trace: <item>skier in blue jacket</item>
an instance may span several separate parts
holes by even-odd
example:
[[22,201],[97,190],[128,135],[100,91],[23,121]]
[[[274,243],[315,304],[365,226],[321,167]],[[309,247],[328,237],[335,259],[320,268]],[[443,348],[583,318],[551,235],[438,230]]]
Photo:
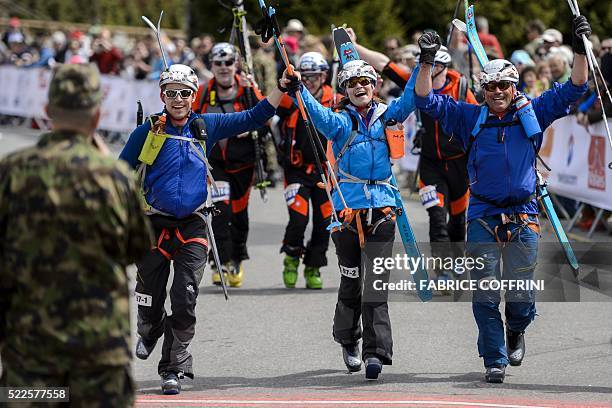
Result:
[[[391,257],[395,233],[395,208],[394,187],[389,183],[392,174],[389,148],[386,133],[389,129],[404,121],[414,109],[414,80],[409,82],[403,95],[387,105],[373,96],[378,75],[373,67],[361,59],[346,63],[338,75],[338,84],[345,89],[346,97],[340,101],[337,112],[323,106],[308,92],[307,88],[299,85],[299,79],[281,78],[281,86],[289,89],[289,94],[299,91],[318,131],[332,143],[333,152],[337,162],[337,173],[339,184],[347,205],[352,211],[344,217],[345,228],[333,231],[332,238],[336,247],[341,278],[333,325],[334,340],[342,345],[344,363],[350,371],[360,371],[362,363],[359,353],[359,339],[363,337],[362,357],[365,362],[367,379],[377,379],[383,364],[391,365],[393,345],[386,290],[378,291],[374,288],[374,280],[389,281],[388,271],[378,275],[374,274],[372,262],[361,264],[362,249],[377,257]],[[334,189],[333,198],[334,208],[343,216],[344,206],[338,191]]]
[[[195,307],[199,284],[203,274],[209,248],[204,221],[198,213],[205,207],[208,195],[207,176],[210,180],[206,156],[217,141],[259,128],[273,116],[283,94],[277,89],[251,109],[236,113],[224,114],[194,114],[191,109],[198,87],[198,79],[193,70],[186,65],[176,64],[160,75],[160,97],[165,106],[162,112],[152,116],[143,124],[133,131],[119,157],[137,169],[141,181],[144,205],[156,232],[157,244],[138,264],[136,299],[138,306],[138,341],[135,356],[146,360],[163,334],[164,340],[158,371],[162,379],[162,393],[177,395],[180,391],[180,380],[184,375],[193,378],[192,355],[186,350],[195,332]],[[164,303],[171,262],[174,262],[174,278],[170,292],[172,316],[165,316]]]
[[[508,61],[500,59],[487,62],[480,75],[480,84],[484,91],[485,104],[481,106],[458,102],[447,96],[434,94],[432,90],[431,71],[435,55],[441,43],[437,33],[425,33],[419,40],[421,69],[415,87],[417,107],[439,121],[447,133],[459,138],[468,156],[468,170],[470,181],[470,198],[467,218],[468,222],[466,252],[471,257],[484,259],[483,267],[472,269],[472,279],[481,282],[494,279],[521,280],[529,281],[533,279],[537,256],[539,228],[536,194],[536,155],[542,143],[543,131],[555,120],[569,114],[570,107],[587,89],[588,67],[581,35],[591,35],[591,28],[584,16],[574,18],[574,63],[570,80],[562,84],[554,83],[552,89],[532,100],[530,107],[526,98],[516,90],[519,76],[515,66]],[[479,288],[472,298],[473,313],[479,330],[478,343],[479,355],[484,358],[486,382],[500,383],[505,379],[505,365],[520,366],[525,353],[524,331],[536,315],[534,292],[530,290],[507,290],[505,312],[507,345],[504,340],[504,324],[499,311],[500,291],[483,290]],[[524,112],[532,112],[531,119]],[[500,263],[503,258],[503,274]]]

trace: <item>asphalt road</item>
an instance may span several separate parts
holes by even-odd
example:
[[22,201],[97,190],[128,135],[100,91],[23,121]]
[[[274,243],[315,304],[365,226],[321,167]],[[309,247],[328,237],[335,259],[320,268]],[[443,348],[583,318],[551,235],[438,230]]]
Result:
[[[317,406],[413,406],[552,407],[612,406],[612,304],[607,296],[594,296],[580,303],[538,302],[538,316],[526,333],[526,357],[521,367],[507,367],[506,383],[494,385],[483,383],[483,366],[476,349],[477,332],[469,303],[394,301],[390,305],[394,342],[393,366],[385,366],[379,382],[366,382],[362,373],[347,374],[342,361],[340,348],[332,339],[331,328],[339,277],[333,243],[328,252],[329,266],[322,270],[324,289],[319,291],[305,290],[301,276],[296,289],[286,290],[282,283],[282,256],[279,252],[280,242],[288,216],[280,189],[273,189],[266,205],[255,193],[250,201],[251,231],[249,238],[250,261],[245,262],[245,280],[242,288],[230,290],[230,300],[226,303],[219,289],[210,285],[210,270],[205,273],[198,298],[196,335],[190,347],[194,359],[196,379],[183,381],[183,392],[178,396],[161,396],[156,368],[159,357],[159,345],[148,361],[134,360],[134,374],[138,384],[138,406]],[[9,151],[32,143],[36,138],[28,131],[0,128],[0,156]],[[427,240],[427,214],[416,201],[404,200],[418,240]]]

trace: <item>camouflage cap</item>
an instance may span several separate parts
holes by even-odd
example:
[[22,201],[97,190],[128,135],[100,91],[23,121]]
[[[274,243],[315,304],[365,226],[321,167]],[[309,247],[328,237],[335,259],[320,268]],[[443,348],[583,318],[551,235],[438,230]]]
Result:
[[90,64],[59,64],[54,68],[48,94],[49,106],[67,110],[83,110],[90,109],[96,106],[101,102],[102,96],[100,76],[97,66]]

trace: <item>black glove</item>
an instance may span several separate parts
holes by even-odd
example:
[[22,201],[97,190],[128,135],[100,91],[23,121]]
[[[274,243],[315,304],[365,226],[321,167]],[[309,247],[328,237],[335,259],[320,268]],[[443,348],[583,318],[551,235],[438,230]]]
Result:
[[572,47],[574,52],[578,54],[586,55],[585,45],[582,36],[585,35],[588,39],[592,33],[592,29],[585,16],[581,15],[574,18],[573,23],[573,38]]
[[420,53],[419,62],[433,65],[435,60],[435,56],[437,52],[441,46],[441,40],[439,36],[436,32],[426,32],[418,39],[418,43],[420,48]]
[[288,94],[292,96],[296,94],[296,93],[300,91],[302,83],[300,79],[299,80],[297,76],[290,76],[286,77],[290,80],[286,87],[282,87],[279,82],[278,88],[283,92]]

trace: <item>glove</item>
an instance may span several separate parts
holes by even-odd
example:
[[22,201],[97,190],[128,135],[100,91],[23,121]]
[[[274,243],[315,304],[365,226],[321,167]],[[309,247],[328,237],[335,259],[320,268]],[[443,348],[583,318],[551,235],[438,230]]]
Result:
[[419,62],[433,65],[434,63],[436,53],[440,49],[441,45],[441,40],[439,36],[436,32],[426,32],[418,39],[418,43],[420,48],[420,53]]
[[586,51],[584,43],[581,36],[585,35],[588,39],[592,33],[591,25],[588,22],[586,17],[581,15],[574,18],[573,23],[573,38],[572,47],[574,52],[582,55],[586,55]]
[[287,78],[290,82],[288,83],[286,87],[282,87],[279,80],[279,82],[278,87],[281,91],[290,95],[293,96],[298,92],[301,90],[302,83],[300,79],[297,78],[297,76],[288,76]]

